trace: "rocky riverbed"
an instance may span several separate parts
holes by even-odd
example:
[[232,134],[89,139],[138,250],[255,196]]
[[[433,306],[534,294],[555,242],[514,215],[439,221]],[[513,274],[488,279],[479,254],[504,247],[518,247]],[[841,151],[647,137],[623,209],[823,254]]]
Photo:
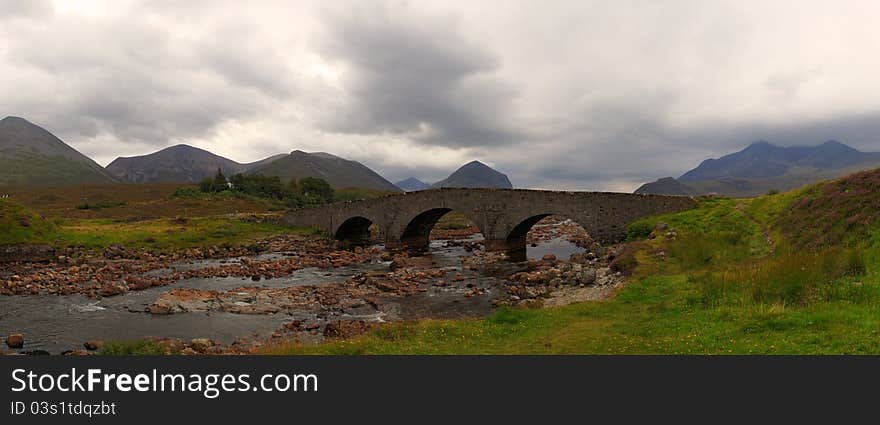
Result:
[[313,343],[329,338],[349,338],[384,322],[425,318],[483,317],[499,305],[550,306],[605,298],[621,285],[625,277],[609,268],[616,250],[597,247],[578,226],[559,221],[540,226],[529,235],[534,249],[532,260],[514,263],[501,254],[483,252],[482,239],[469,228],[441,235],[450,239],[433,240],[430,254],[422,256],[389,253],[380,246],[342,250],[333,242],[314,237],[284,236],[267,239],[249,247],[229,248],[217,247],[173,253],[160,253],[112,247],[100,253],[72,249],[57,253],[54,261],[39,263],[16,263],[1,277],[0,331],[21,336],[13,338],[12,352],[87,354],[100,347],[100,340],[151,338],[170,352],[189,354],[247,353],[262,345],[282,341]]

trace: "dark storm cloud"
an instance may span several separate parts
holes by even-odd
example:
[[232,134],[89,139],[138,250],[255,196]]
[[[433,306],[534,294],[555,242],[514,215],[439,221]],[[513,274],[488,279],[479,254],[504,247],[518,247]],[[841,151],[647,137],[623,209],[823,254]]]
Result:
[[492,76],[500,65],[500,59],[488,48],[467,38],[458,21],[452,17],[421,17],[414,13],[414,6],[396,2],[394,7],[358,7],[326,13],[325,32],[316,43],[320,53],[328,60],[345,63],[347,73],[342,81],[345,96],[341,107],[322,120],[322,126],[331,131],[364,134],[386,133],[407,135],[422,143],[455,147],[484,146],[521,141],[523,137],[509,119],[511,112],[509,103],[516,95],[515,87]]

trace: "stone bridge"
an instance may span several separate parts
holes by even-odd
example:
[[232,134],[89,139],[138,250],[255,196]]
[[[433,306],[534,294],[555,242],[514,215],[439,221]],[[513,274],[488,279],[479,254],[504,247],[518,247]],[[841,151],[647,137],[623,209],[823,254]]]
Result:
[[461,213],[478,227],[485,238],[486,250],[524,253],[526,246],[526,234],[532,226],[545,217],[555,215],[571,219],[581,225],[594,240],[601,243],[622,240],[626,224],[643,217],[695,208],[696,203],[691,197],[598,192],[571,192],[511,189],[444,188],[398,194],[363,200],[334,203],[322,206],[293,209],[284,216],[284,222],[293,226],[315,227],[338,239],[356,242],[370,238],[370,226],[376,224],[388,249],[428,250],[430,231],[442,216],[452,211]]

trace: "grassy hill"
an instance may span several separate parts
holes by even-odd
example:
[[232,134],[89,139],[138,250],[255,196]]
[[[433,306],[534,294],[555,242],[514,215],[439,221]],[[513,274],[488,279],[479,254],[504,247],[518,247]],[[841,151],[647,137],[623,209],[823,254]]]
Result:
[[52,222],[19,204],[7,198],[0,200],[0,245],[6,244],[25,243],[46,243],[58,236],[58,227]]
[[268,347],[266,353],[402,354],[573,353],[629,354],[858,353],[880,353],[880,207],[880,171],[875,170],[785,193],[749,199],[703,198],[697,209],[648,219],[631,224],[628,230],[634,244],[633,259],[638,263],[629,283],[612,300],[541,309],[503,309],[484,320],[432,320],[384,325],[360,337],[314,346],[292,344]]
[[110,183],[116,180],[97,163],[80,153],[44,129],[18,117],[6,117],[0,121],[0,186],[11,185],[31,185],[35,186],[58,185],[70,185],[96,183]]

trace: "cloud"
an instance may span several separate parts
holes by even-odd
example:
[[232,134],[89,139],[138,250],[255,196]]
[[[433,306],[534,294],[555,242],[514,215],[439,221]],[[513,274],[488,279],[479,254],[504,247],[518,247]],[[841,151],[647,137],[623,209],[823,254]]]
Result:
[[338,107],[319,121],[323,129],[342,133],[403,135],[424,144],[458,147],[479,146],[519,142],[524,137],[508,117],[512,113],[511,102],[516,95],[516,88],[493,75],[500,65],[500,59],[491,50],[466,36],[465,30],[453,15],[425,16],[418,14],[413,5],[406,3],[392,3],[379,6],[363,5],[325,12],[324,31],[316,43],[318,53],[326,60],[345,68],[342,98]]
[[393,180],[411,176],[437,181],[468,160],[491,162],[520,187],[579,189],[632,190],[643,182],[683,173],[708,157],[717,157],[761,139],[785,145],[814,144],[833,138],[865,150],[879,151],[880,85],[880,58],[873,53],[880,42],[880,6],[876,2],[692,1],[687,0],[618,2],[591,1],[513,2],[494,0],[452,3],[442,0],[321,2],[317,0],[252,2],[246,8],[233,1],[87,1],[25,2],[0,0],[0,115],[25,115],[104,165],[119,155],[143,154],[177,143],[190,143],[244,163],[295,149],[330,152],[360,161]]
[[0,0],[0,22],[15,19],[35,19],[37,20],[49,18],[54,12],[51,2],[48,0],[34,0],[30,1],[10,0]]

